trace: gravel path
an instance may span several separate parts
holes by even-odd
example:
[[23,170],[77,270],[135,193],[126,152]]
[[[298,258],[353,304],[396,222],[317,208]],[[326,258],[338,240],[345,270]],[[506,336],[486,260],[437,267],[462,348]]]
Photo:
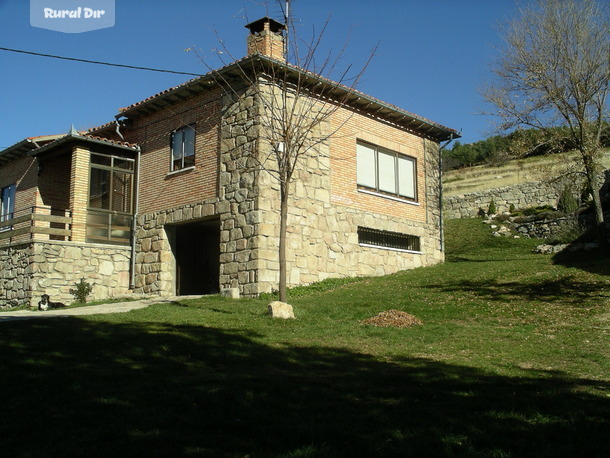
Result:
[[101,314],[116,313],[122,313],[138,309],[145,308],[153,304],[174,302],[178,300],[198,298],[202,296],[174,296],[170,297],[159,297],[133,301],[105,304],[79,307],[75,308],[48,310],[49,311],[24,310],[0,312],[0,322],[8,321],[57,317],[75,316]]

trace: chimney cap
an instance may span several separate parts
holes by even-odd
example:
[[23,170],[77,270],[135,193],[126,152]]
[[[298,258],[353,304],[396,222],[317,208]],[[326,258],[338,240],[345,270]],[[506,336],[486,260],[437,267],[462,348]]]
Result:
[[259,19],[244,26],[249,29],[252,34],[262,32],[265,28],[265,24],[268,23],[269,25],[269,30],[274,33],[277,33],[286,28],[285,24],[283,24],[271,18],[267,17],[262,17],[264,18]]

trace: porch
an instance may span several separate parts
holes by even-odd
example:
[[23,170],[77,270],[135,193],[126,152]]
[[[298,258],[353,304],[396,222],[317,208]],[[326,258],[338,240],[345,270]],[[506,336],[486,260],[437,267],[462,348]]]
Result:
[[15,211],[0,220],[0,246],[9,245],[15,243],[24,243],[32,241],[54,240],[63,241],[71,240],[72,217],[70,210],[54,209],[49,206],[34,206]]

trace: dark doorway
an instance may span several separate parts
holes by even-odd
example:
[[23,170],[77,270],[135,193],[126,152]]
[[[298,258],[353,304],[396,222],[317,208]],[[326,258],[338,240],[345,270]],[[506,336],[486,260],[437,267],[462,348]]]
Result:
[[220,245],[220,223],[219,219],[199,222],[176,226],[175,231],[176,287],[176,294],[183,295],[213,294],[219,292],[219,267]]

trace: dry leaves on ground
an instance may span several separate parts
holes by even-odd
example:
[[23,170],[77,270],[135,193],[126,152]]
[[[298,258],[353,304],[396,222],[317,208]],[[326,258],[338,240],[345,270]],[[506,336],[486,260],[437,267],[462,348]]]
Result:
[[388,310],[382,312],[375,316],[361,321],[362,324],[365,324],[382,327],[392,327],[403,328],[410,327],[414,325],[421,325],[424,323],[416,317],[408,313],[397,310]]

